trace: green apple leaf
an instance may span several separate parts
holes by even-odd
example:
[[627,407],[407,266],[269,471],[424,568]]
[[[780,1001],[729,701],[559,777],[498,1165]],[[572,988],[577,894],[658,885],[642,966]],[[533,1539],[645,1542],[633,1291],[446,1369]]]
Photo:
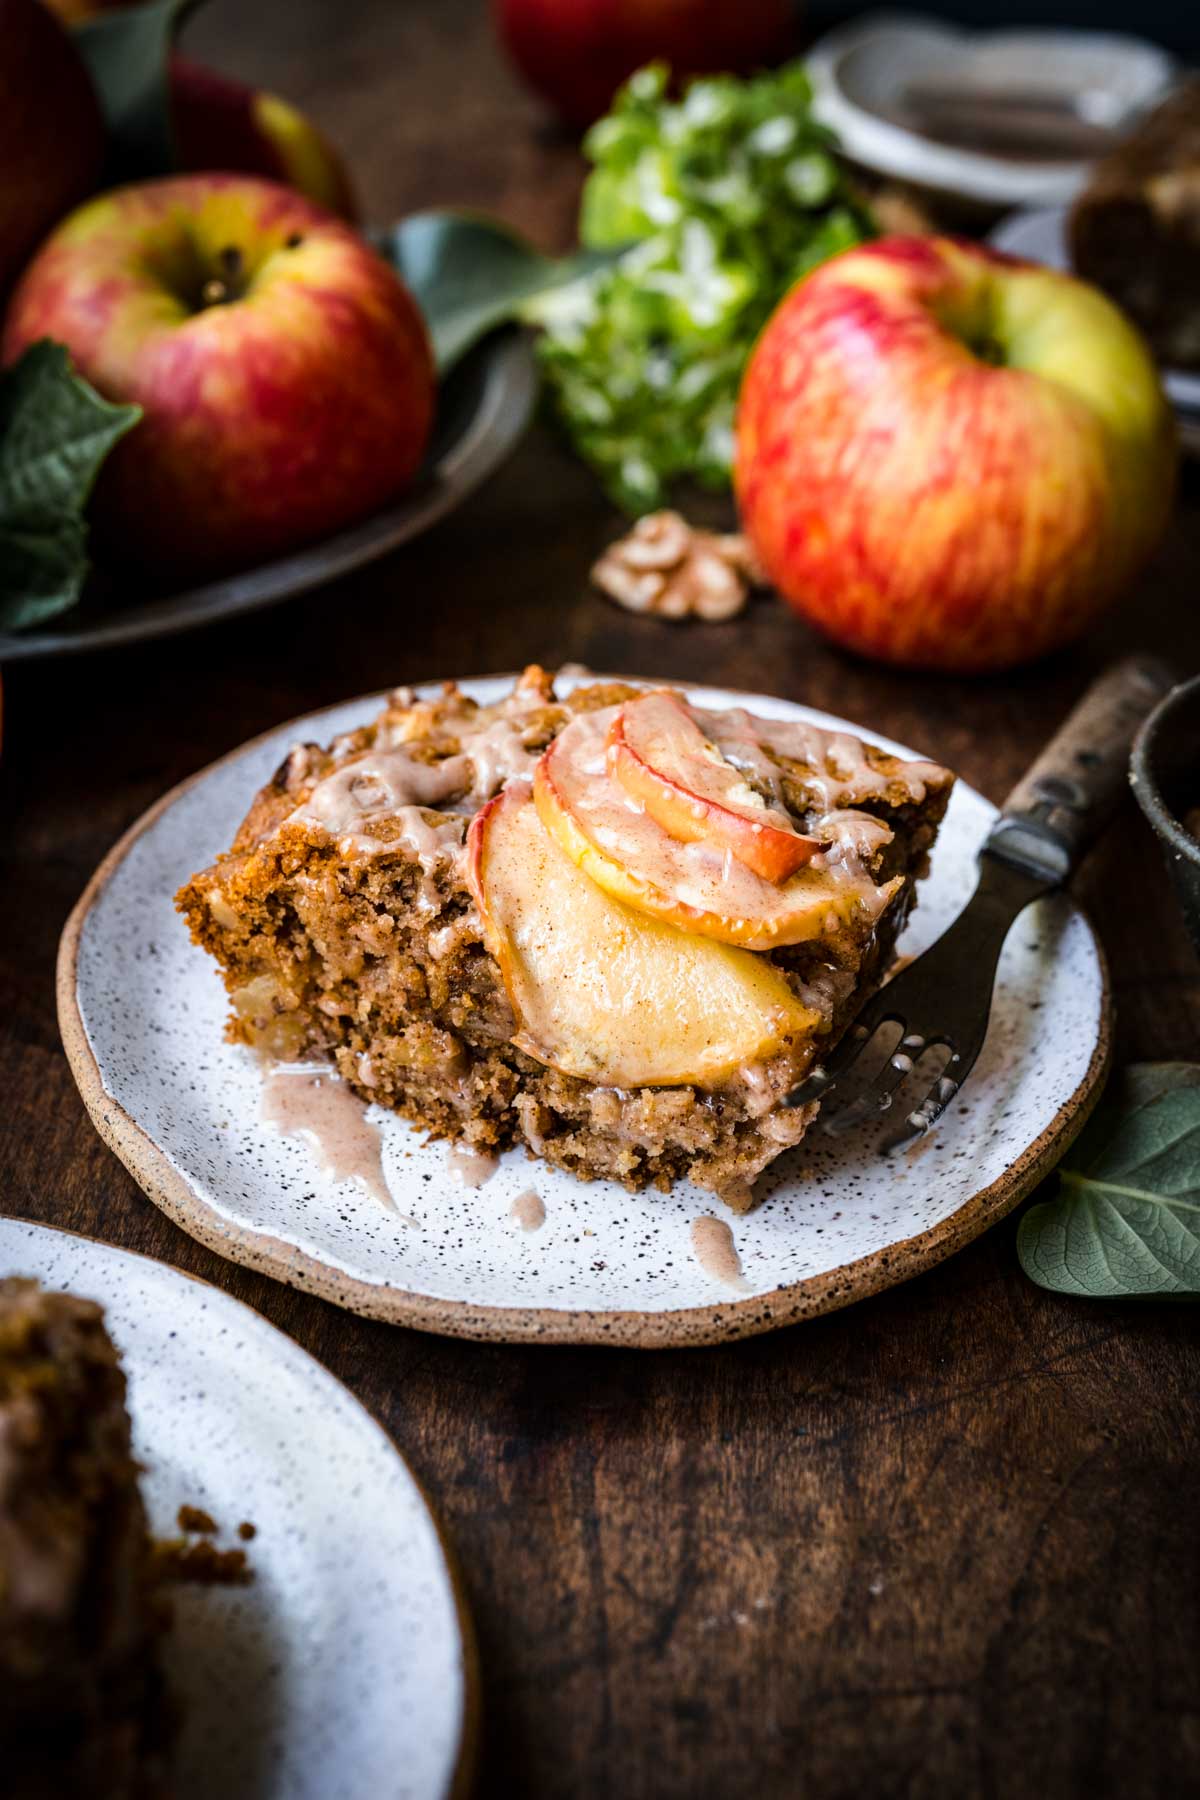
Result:
[[124,181],[168,173],[176,167],[170,112],[168,62],[170,48],[186,14],[192,10],[199,0],[145,0],[144,4],[105,11],[75,26],[73,36],[97,90],[109,137],[109,180]]
[[443,375],[489,331],[506,322],[544,323],[554,307],[570,303],[571,292],[599,269],[610,266],[619,252],[608,250],[586,251],[559,259],[546,258],[509,227],[482,216],[450,211],[421,213],[371,235],[376,248],[390,261],[417,299],[429,327],[439,374]]
[[1090,1297],[1147,1296],[1200,1297],[1200,1066],[1180,1063],[1134,1065],[1115,1078],[1092,1120],[1060,1166],[1058,1196],[1028,1209],[1018,1229],[1018,1253],[1024,1271],[1038,1284],[1057,1292]]
[[30,347],[17,363],[0,375],[0,628],[20,631],[76,605],[89,569],[85,507],[103,460],[115,444],[141,417],[140,407],[109,404],[73,371],[65,347],[44,339]]

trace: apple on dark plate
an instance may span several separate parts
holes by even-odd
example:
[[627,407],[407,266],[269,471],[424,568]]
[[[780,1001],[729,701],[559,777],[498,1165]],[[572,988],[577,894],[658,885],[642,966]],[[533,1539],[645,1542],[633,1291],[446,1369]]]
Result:
[[46,241],[16,287],[5,323],[2,352],[6,364],[47,337],[66,345],[77,369],[107,400],[139,404],[144,415],[106,460],[89,508],[100,580],[80,608],[45,627],[0,638],[0,656],[9,659],[98,647],[158,635],[259,606],[330,579],[404,541],[444,514],[495,466],[522,430],[532,407],[534,384],[529,349],[514,333],[484,344],[438,389],[428,334],[415,300],[394,270],[350,226],[284,186],[244,176],[211,174],[166,178],[103,194],[71,215]]
[[139,404],[144,416],[106,461],[93,501],[92,520],[116,559],[170,578],[249,567],[359,521],[402,492],[416,474],[428,439],[435,403],[435,373],[427,333],[416,303],[393,270],[349,227],[287,187],[239,175],[205,174],[143,182],[96,197],[62,222],[26,268],[9,302],[0,354],[6,366],[44,337],[65,345],[78,372],[108,401]]

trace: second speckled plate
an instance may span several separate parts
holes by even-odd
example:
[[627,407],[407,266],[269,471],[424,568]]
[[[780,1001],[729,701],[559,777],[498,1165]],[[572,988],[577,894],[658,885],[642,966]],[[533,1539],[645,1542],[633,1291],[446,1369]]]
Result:
[[473,1751],[475,1702],[474,1648],[447,1555],[418,1485],[388,1437],[335,1378],[250,1308],[208,1285],[145,1257],[44,1226],[0,1218],[0,1276],[22,1275],[99,1302],[126,1372],[135,1453],[144,1467],[143,1489],[153,1535],[171,1538],[180,1505],[204,1508],[221,1528],[220,1547],[237,1547],[240,1521],[256,1527],[246,1551],[254,1579],[245,1587],[186,1586],[172,1591],[173,1625],[166,1644],[167,1675],[183,1718],[170,1791],[179,1800],[365,1800],[447,1800],[466,1791]]
[[[372,717],[380,701],[369,696],[290,723],[245,746],[170,794],[128,832],[95,875],[65,930],[59,964],[59,1012],[67,1053],[95,1124],[158,1206],[217,1252],[371,1316],[459,1336],[654,1345],[712,1342],[754,1334],[848,1303],[919,1272],[973,1239],[1028,1193],[1082,1126],[1108,1066],[1109,1004],[1104,966],[1089,923],[1067,896],[1041,902],[1014,926],[1002,959],[990,1033],[972,1078],[939,1133],[899,1160],[880,1157],[878,1137],[831,1139],[814,1130],[763,1179],[763,1204],[731,1223],[745,1281],[726,1286],[695,1258],[692,1222],[723,1209],[691,1185],[631,1195],[612,1183],[583,1183],[513,1150],[482,1189],[464,1188],[449,1167],[444,1146],[427,1144],[406,1122],[378,1110],[387,1180],[399,1213],[321,1171],[303,1139],[283,1138],[260,1120],[261,1076],[251,1055],[222,1041],[226,998],[209,958],[192,946],[171,901],[179,884],[229,843],[254,794],[296,740],[323,741]],[[944,930],[971,894],[977,849],[996,811],[976,791],[958,785],[902,952],[918,953]],[[864,729],[779,699],[697,687],[692,695],[701,706],[737,706],[856,731],[903,755],[914,754]],[[546,1211],[540,1229],[522,1229],[513,1207],[532,1188]],[[510,677],[463,683],[482,702],[500,697]]]

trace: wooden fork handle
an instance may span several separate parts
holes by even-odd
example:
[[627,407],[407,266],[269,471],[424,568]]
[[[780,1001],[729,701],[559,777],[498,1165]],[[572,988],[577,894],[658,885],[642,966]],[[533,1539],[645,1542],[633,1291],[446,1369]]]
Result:
[[1133,740],[1141,724],[1174,682],[1170,669],[1156,659],[1139,655],[1122,661],[1099,677],[1010,794],[984,850],[1025,867],[1054,885],[1066,879],[1111,817],[1127,787],[1129,758]]

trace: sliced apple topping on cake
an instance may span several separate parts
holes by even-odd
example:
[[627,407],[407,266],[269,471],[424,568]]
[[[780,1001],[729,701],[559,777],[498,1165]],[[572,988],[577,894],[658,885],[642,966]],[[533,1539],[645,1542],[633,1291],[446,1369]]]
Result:
[[[847,860],[829,862],[818,844],[803,838],[805,864],[786,880],[769,880],[741,859],[729,840],[743,824],[747,839],[753,836],[750,805],[743,798],[741,819],[727,806],[711,807],[719,822],[687,841],[663,827],[649,809],[608,772],[612,733],[623,746],[626,707],[610,707],[578,716],[554,741],[534,770],[533,787],[538,813],[550,834],[595,883],[631,906],[690,932],[755,951],[767,951],[828,936],[853,922],[871,930],[904,883],[899,876],[881,884]],[[697,727],[698,748],[677,760],[675,827],[687,811],[686,791],[690,789],[701,806],[712,805],[698,793],[722,783],[740,793],[745,784],[735,767],[706,743]]]
[[767,802],[740,769],[706,738],[696,718],[676,692],[657,691],[619,707],[608,731],[607,768],[627,795],[671,836],[683,842],[705,842],[729,852],[754,873],[771,882],[782,882],[806,863],[822,848],[819,840],[802,835],[784,812]]
[[763,957],[676,929],[623,904],[589,879],[543,828],[528,782],[511,785],[474,817],[468,837],[468,878],[483,920],[486,943],[502,972],[518,1028],[512,1042],[538,1060],[565,1073],[619,1088],[696,1084],[710,1088],[808,1035],[820,1024],[820,1015],[794,995],[784,974]]
[[610,1177],[633,1187],[690,1179],[744,1208],[760,1170],[802,1136],[815,1108],[787,1109],[785,1094],[841,1032],[886,968],[951,790],[952,776],[935,765],[905,762],[844,732],[734,709],[701,710],[674,692],[610,682],[578,686],[563,700],[544,671],[530,668],[506,698],[484,707],[450,684],[435,701],[398,691],[378,719],[322,748],[297,748],[254,802],[229,851],[179,894],[195,938],[220,961],[233,1004],[228,1036],[265,1054],[328,1060],[357,1092],[440,1135],[489,1152],[522,1142],[533,1154],[584,1177]]

